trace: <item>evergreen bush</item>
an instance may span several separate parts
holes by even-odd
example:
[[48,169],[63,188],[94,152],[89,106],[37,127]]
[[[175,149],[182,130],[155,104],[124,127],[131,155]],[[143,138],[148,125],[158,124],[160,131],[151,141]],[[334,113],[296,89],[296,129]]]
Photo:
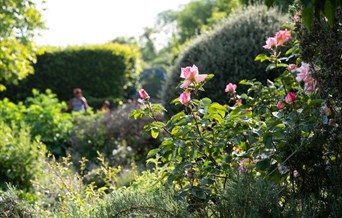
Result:
[[35,74],[26,79],[17,86],[10,86],[4,95],[12,100],[24,100],[31,92],[33,88],[43,91],[50,89],[57,94],[58,98],[66,101],[73,97],[72,93],[74,88],[78,87],[82,89],[86,98],[90,100],[88,103],[91,107],[93,101],[98,106],[97,98],[104,99],[104,98],[113,99],[119,99],[123,100],[129,97],[135,89],[135,87],[139,74],[139,62],[140,54],[136,48],[131,46],[108,43],[110,44],[98,45],[75,46],[64,48],[46,48],[45,53],[37,56],[37,62],[34,66]]
[[224,103],[222,87],[225,87],[228,82],[236,83],[243,79],[256,79],[265,83],[268,76],[265,72],[266,65],[253,61],[257,54],[264,52],[261,45],[265,44],[266,37],[279,29],[281,25],[285,23],[286,17],[275,9],[268,9],[264,6],[251,6],[246,8],[238,10],[230,16],[219,25],[215,27],[213,31],[201,35],[197,38],[180,54],[173,67],[169,73],[164,94],[164,101],[169,110],[171,110],[169,104],[179,93],[176,87],[180,80],[180,68],[195,64],[202,71],[199,73],[209,73],[215,75],[212,82],[206,85],[206,96],[217,102]]

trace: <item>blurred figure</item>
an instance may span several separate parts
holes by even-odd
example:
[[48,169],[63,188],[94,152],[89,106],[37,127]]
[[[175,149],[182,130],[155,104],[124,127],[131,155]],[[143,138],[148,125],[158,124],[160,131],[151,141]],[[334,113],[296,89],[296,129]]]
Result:
[[81,111],[86,111],[89,106],[86,99],[85,98],[82,93],[82,90],[80,88],[76,88],[73,90],[74,98],[72,99],[68,102],[68,106],[69,110],[74,111],[80,112]]
[[105,100],[100,110],[102,111],[100,112],[109,112],[110,110],[110,102],[107,100]]

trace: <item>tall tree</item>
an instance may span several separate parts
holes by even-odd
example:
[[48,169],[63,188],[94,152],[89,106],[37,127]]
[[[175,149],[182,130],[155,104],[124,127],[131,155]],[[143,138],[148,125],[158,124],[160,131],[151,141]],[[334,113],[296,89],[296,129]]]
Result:
[[6,88],[4,82],[13,83],[18,83],[18,81],[26,77],[28,74],[33,73],[32,63],[36,62],[36,48],[32,40],[38,30],[44,28],[41,14],[37,8],[36,1],[30,0],[0,0],[0,79],[0,91],[2,91]]

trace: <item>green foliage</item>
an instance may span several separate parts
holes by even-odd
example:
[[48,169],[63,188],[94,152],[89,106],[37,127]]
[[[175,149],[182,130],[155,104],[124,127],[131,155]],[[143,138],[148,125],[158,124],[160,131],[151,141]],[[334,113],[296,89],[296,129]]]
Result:
[[44,28],[41,19],[41,15],[36,6],[39,1],[23,0],[0,0],[0,18],[1,22],[0,33],[0,91],[5,90],[4,82],[11,83],[18,83],[18,81],[33,73],[33,68],[31,64],[36,61],[35,52],[36,54],[36,48],[32,40],[37,30]]
[[[240,85],[250,86],[247,93],[238,96],[235,91],[230,91],[226,100],[228,105],[215,102],[208,98],[198,98],[198,91],[204,91],[203,86],[211,78],[209,74],[204,82],[200,83],[190,76],[186,78],[191,82],[182,92],[191,94],[191,101],[183,104],[184,110],[174,115],[165,123],[157,120],[153,115],[162,107],[153,105],[145,98],[145,108],[130,114],[136,118],[146,115],[151,117],[155,120],[144,129],[150,131],[152,136],[161,133],[167,134],[160,147],[149,152],[149,156],[155,156],[155,160],[165,164],[169,170],[165,172],[168,184],[174,186],[180,198],[188,202],[190,210],[203,212],[203,208],[224,200],[222,192],[230,181],[231,172],[238,172],[243,175],[249,173],[274,185],[269,191],[261,187],[255,186],[260,192],[254,195],[254,190],[240,190],[235,193],[242,193],[248,200],[236,195],[228,204],[242,205],[240,209],[232,209],[233,216],[243,216],[253,211],[254,215],[269,216],[280,213],[293,215],[332,216],[339,213],[340,209],[334,209],[340,200],[341,192],[341,174],[338,170],[342,164],[341,151],[341,126],[333,121],[340,115],[332,112],[340,109],[332,105],[324,105],[328,103],[322,97],[319,84],[308,90],[307,83],[315,84],[314,75],[325,68],[318,58],[310,64],[301,63],[301,68],[288,68],[288,62],[300,63],[297,37],[293,32],[284,45],[280,44],[269,49],[271,55],[261,55],[256,59],[270,61],[270,68],[286,69],[280,76],[264,85],[258,81],[241,80]],[[262,201],[258,201],[257,197],[269,195],[280,204],[269,205],[272,209],[263,207]],[[293,210],[287,210],[295,206],[302,203]],[[289,99],[289,92],[295,97]],[[286,33],[282,30],[277,35]],[[300,80],[304,73],[306,78]],[[248,185],[244,186],[248,189],[252,188]],[[173,103],[181,102],[176,99]],[[280,108],[279,103],[284,104]]]
[[172,218],[195,217],[195,214],[191,214],[187,209],[185,203],[181,204],[175,199],[173,191],[165,188],[160,188],[146,191],[144,190],[123,190],[111,193],[105,209],[100,209],[100,211],[95,217],[116,217],[121,218],[134,216],[133,217],[168,217]]
[[27,202],[21,199],[19,199],[18,195],[20,195],[19,191],[10,186],[9,188],[10,189],[5,192],[0,192],[0,211],[1,217],[8,217],[19,218],[23,217],[32,218],[34,217],[34,211],[28,206]]
[[107,113],[99,113],[86,116],[82,114],[79,116],[75,116],[72,131],[71,146],[68,150],[72,155],[73,163],[77,163],[82,157],[86,157],[90,162],[97,163],[97,151],[100,151],[111,165],[119,166],[128,166],[133,162],[144,163],[147,152],[151,149],[157,146],[158,141],[152,140],[150,135],[145,133],[141,133],[140,128],[145,125],[150,121],[149,119],[135,120],[128,118],[128,114],[133,110],[141,107],[137,102],[132,102],[122,107]]
[[16,126],[11,127],[1,121],[0,124],[0,166],[1,164],[0,173],[0,188],[3,189],[7,188],[6,182],[14,185],[21,189],[28,191],[32,188],[32,181],[36,176],[40,174],[42,165],[41,161],[45,158],[43,153],[46,149],[44,145],[38,141],[31,138],[29,129],[24,126],[19,130]]
[[60,103],[55,94],[54,94],[48,89],[45,94],[40,93],[36,90],[33,90],[33,97],[28,97],[24,103],[20,102],[17,104],[11,102],[6,98],[0,101],[0,111],[1,115],[0,120],[7,123],[9,125],[14,124],[19,128],[23,124],[30,127],[30,133],[33,139],[34,137],[39,136],[41,141],[47,146],[50,151],[57,155],[61,155],[65,152],[65,148],[70,145],[70,134],[72,126],[72,118],[70,114],[61,112],[66,108],[65,103]]
[[314,24],[309,31],[299,19],[296,25],[296,29],[300,42],[299,44],[301,59],[307,63],[314,63],[319,66],[319,69],[325,69],[323,70],[318,70],[312,75],[318,81],[322,88],[321,95],[327,100],[327,104],[332,107],[336,116],[336,122],[341,123],[342,121],[341,111],[342,103],[342,79],[341,75],[342,67],[342,7],[338,7],[336,11],[333,28],[330,27],[330,23],[324,18],[314,18]]
[[165,104],[168,110],[172,110],[169,104],[173,99],[177,97],[176,87],[180,80],[180,68],[194,64],[200,68],[202,73],[210,73],[215,75],[212,83],[206,85],[206,93],[200,95],[209,97],[214,101],[221,103],[225,102],[225,99],[221,97],[224,93],[224,87],[229,82],[236,83],[243,79],[256,79],[266,83],[266,78],[270,77],[264,71],[266,65],[254,62],[254,57],[264,50],[260,45],[264,44],[266,37],[277,30],[286,20],[284,16],[278,11],[274,9],[268,10],[262,6],[251,6],[242,10],[238,10],[213,31],[202,35],[195,40],[191,44],[179,57],[171,71],[165,88],[164,99]]
[[192,1],[185,5],[181,10],[177,11],[169,10],[162,12],[158,15],[157,29],[167,29],[166,27],[176,24],[176,30],[173,34],[173,41],[171,41],[171,47],[176,47],[188,41],[192,38],[201,33],[205,30],[210,28],[219,21],[223,18],[227,16],[236,8],[242,5],[243,0],[232,0],[228,1],[220,0],[198,0],[196,1]]
[[[338,0],[318,0],[320,1],[312,0],[298,0],[303,8],[302,11],[302,19],[303,23],[306,27],[311,29],[311,28],[316,25],[313,23],[314,18],[318,18],[322,16],[323,16],[327,19],[332,27],[335,21],[334,19],[336,15],[336,11],[338,7],[342,6],[342,1]],[[266,5],[270,6],[274,4],[284,4],[284,0],[265,0]],[[285,3],[286,5],[286,0]]]
[[[32,88],[42,91],[49,89],[56,93],[59,99],[66,101],[73,97],[72,90],[77,87],[82,89],[86,98],[107,98],[111,99],[115,98],[123,100],[129,98],[133,94],[140,71],[139,60],[140,55],[135,46],[123,45],[112,43],[101,45],[92,45],[78,46],[63,48],[47,48],[44,54],[38,56],[38,62],[34,65],[35,71],[35,75],[29,77],[21,83],[19,87],[11,86],[5,95],[14,100],[21,100],[25,99]],[[92,102],[88,101],[89,105],[92,106]]]

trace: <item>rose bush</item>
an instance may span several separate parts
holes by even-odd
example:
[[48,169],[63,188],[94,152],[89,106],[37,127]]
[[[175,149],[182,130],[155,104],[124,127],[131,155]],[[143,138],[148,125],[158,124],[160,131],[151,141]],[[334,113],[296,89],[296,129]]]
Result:
[[[274,185],[274,189],[279,190],[278,205],[283,212],[293,204],[297,205],[295,211],[303,212],[309,205],[315,205],[313,210],[315,214],[325,214],[332,209],[330,203],[336,201],[342,192],[339,188],[338,167],[342,162],[339,148],[334,146],[324,134],[324,132],[340,126],[336,123],[332,124],[329,120],[334,120],[329,112],[323,113],[324,100],[319,96],[319,88],[312,72],[322,70],[317,66],[312,64],[300,63],[298,44],[294,33],[286,29],[280,31],[266,41],[264,48],[269,51],[269,55],[263,54],[257,56],[255,60],[271,62],[266,70],[271,70],[275,68],[284,68],[283,74],[273,81],[268,81],[267,87],[256,81],[241,81],[239,85],[246,85],[250,86],[247,93],[239,95],[235,92],[237,85],[228,82],[226,89],[222,88],[222,93],[227,92],[229,96],[226,100],[227,104],[212,102],[209,98],[197,99],[198,91],[204,91],[203,85],[214,76],[204,75],[198,79],[200,75],[196,66],[182,68],[180,77],[184,79],[181,86],[183,93],[172,102],[176,104],[184,104],[184,110],[173,116],[166,123],[156,120],[144,128],[153,135],[165,134],[162,143],[159,148],[150,151],[149,155],[167,166],[171,171],[165,172],[168,184],[173,185],[178,191],[180,197],[191,205],[193,209],[199,210],[205,205],[224,200],[223,192],[231,173],[250,174],[257,178],[261,178],[270,182]],[[146,115],[154,118],[157,113],[166,110],[161,106],[153,105],[145,98],[146,108],[134,112],[130,115],[136,118]],[[286,50],[285,55],[281,53]]]

